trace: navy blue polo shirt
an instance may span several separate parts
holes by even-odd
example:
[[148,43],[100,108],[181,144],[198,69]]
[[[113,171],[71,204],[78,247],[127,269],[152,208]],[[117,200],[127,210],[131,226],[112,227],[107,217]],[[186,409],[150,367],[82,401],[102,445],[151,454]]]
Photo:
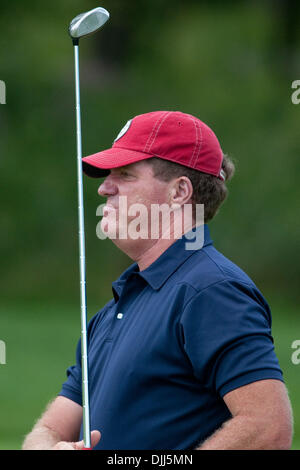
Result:
[[[136,263],[130,266],[113,285],[113,299],[90,320],[88,327],[89,377],[91,417],[91,429],[100,429],[102,437],[95,449],[147,449],[151,450],[168,449],[180,450],[193,449],[223,424],[231,415],[222,398],[230,391],[252,382],[264,379],[283,379],[274,348],[271,332],[271,316],[268,304],[251,279],[238,267],[215,249],[210,238],[208,226],[204,225],[204,247],[196,250],[186,250],[186,236],[177,240],[148,268],[140,272]],[[67,369],[67,379],[59,393],[81,405],[81,353],[79,340],[75,365]]]

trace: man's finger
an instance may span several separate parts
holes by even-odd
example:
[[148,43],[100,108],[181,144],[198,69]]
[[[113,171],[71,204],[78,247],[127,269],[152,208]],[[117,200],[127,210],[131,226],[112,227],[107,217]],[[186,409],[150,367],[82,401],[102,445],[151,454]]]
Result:
[[91,446],[94,447],[97,445],[100,440],[101,436],[101,433],[97,430],[95,430],[91,432]]
[[[96,446],[98,443],[101,437],[101,433],[97,430],[93,430],[91,433],[91,446],[92,448]],[[83,450],[84,448],[84,440],[82,440],[80,441],[75,443],[75,446],[76,450]]]
[[74,444],[69,442],[61,441],[62,442],[58,442],[51,450],[75,450]]

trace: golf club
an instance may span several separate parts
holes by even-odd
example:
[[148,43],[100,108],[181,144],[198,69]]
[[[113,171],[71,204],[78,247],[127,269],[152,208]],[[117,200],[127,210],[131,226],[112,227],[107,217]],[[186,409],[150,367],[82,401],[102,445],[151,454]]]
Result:
[[75,83],[76,105],[77,152],[78,201],[79,237],[79,254],[80,276],[81,323],[81,348],[82,370],[82,395],[83,417],[83,431],[84,449],[91,449],[90,411],[89,402],[88,373],[87,327],[86,299],[85,258],[85,242],[84,219],[83,191],[82,172],[82,150],[81,127],[80,98],[79,59],[79,39],[96,32],[104,25],[109,18],[109,13],[103,8],[99,7],[81,14],[75,17],[70,24],[69,29],[69,33],[72,39],[74,47],[75,67]]

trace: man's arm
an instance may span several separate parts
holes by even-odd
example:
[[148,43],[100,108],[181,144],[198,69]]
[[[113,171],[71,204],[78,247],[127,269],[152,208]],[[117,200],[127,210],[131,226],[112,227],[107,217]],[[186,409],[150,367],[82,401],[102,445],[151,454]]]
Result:
[[222,427],[218,430],[195,450],[286,450],[290,449],[292,443],[293,425],[293,421],[291,408],[287,392],[284,385],[281,381],[268,379],[269,380],[262,380],[240,387],[224,395],[223,399],[232,415],[232,418],[222,425]]
[[[41,418],[38,420],[33,429],[26,437],[22,447],[23,450],[78,450],[83,448],[83,441],[77,442],[79,435],[82,417],[82,407],[73,401],[63,396],[58,396],[54,401],[50,403]],[[96,445],[100,439],[100,435],[99,431],[93,431],[92,436],[92,446]]]

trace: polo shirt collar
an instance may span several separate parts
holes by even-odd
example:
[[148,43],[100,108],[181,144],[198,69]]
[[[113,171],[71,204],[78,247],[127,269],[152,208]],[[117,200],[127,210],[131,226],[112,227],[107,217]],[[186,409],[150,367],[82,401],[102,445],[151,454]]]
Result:
[[[137,263],[132,264],[119,278],[118,280],[112,283],[114,297],[117,302],[123,287],[129,277],[134,273],[145,280],[154,290],[158,290],[177,269],[192,255],[199,250],[189,250],[185,249],[185,243],[191,243],[191,240],[186,237],[187,233],[177,240],[152,263],[149,267],[140,272]],[[207,224],[204,224],[204,239],[202,248],[213,243],[210,237],[210,233]]]
[[[139,276],[143,278],[154,290],[158,290],[177,269],[192,255],[199,250],[189,250],[185,249],[185,243],[192,243],[184,234],[180,239],[176,240],[166,251],[161,254],[159,258],[152,263],[149,267],[139,273]],[[204,239],[202,248],[213,243],[211,239],[208,226],[204,223]]]

